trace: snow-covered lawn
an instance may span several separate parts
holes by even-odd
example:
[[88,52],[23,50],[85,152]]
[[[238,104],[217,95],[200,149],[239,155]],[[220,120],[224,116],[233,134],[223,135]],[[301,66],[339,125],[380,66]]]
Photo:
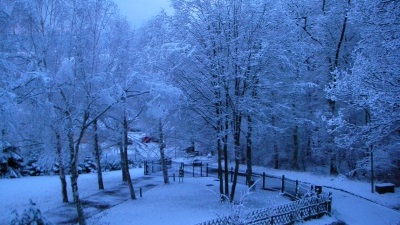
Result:
[[381,194],[371,192],[371,183],[363,181],[351,180],[346,177],[342,175],[336,176],[328,176],[314,173],[310,172],[300,172],[284,170],[277,170],[261,167],[254,166],[253,172],[258,173],[267,172],[265,173],[271,175],[280,176],[285,175],[286,178],[305,182],[316,185],[320,185],[327,188],[328,187],[345,191],[377,203],[381,205],[386,206],[392,208],[400,208],[400,188],[395,188],[395,193],[391,193]]
[[[61,184],[58,176],[40,176],[38,177],[25,177],[17,179],[0,179],[0,224],[9,224],[12,218],[12,211],[17,210],[20,214],[29,204],[29,199],[36,203],[39,208],[43,212],[45,212],[55,208],[62,204],[61,189]],[[80,197],[84,198],[98,192],[97,182],[97,178],[95,174],[83,174],[79,176],[79,187]],[[104,184],[106,189],[115,185],[121,183],[121,171],[115,171],[103,173]],[[143,169],[132,169],[131,174],[132,178],[136,178],[143,175]],[[72,192],[70,186],[70,179],[67,177],[69,201],[72,201]]]
[[[238,207],[225,203],[219,203],[218,198],[218,181],[213,177],[194,178],[185,176],[184,182],[172,181],[167,185],[162,184],[162,176],[152,176],[146,178],[146,183],[134,183],[136,190],[144,185],[155,184],[149,189],[145,189],[143,197],[133,201],[128,199],[128,193],[125,200],[113,207],[96,214],[88,218],[88,224],[104,225],[109,224],[137,224],[160,225],[195,224],[209,220],[232,213]],[[400,224],[400,212],[390,208],[400,205],[400,190],[396,187],[396,192],[381,195],[376,193],[371,193],[370,183],[349,180],[342,176],[336,177],[317,175],[313,173],[275,170],[259,167],[254,167],[255,172],[279,176],[284,175],[290,179],[295,179],[323,186],[324,191],[331,191],[333,195],[333,210],[332,217],[325,216],[324,218],[303,223],[309,225],[328,224],[341,219],[350,225]],[[0,225],[8,224],[12,218],[11,212],[15,209],[20,213],[28,206],[29,198],[34,201],[45,215],[61,206],[60,182],[58,176],[43,176],[39,177],[26,177],[19,179],[0,179],[0,186]],[[244,208],[239,208],[247,211],[268,206],[287,203],[288,199],[283,197],[277,192],[264,191],[259,189],[251,194],[246,194],[247,187],[240,184],[237,191],[236,200],[244,196]],[[86,174],[79,177],[80,198],[85,199],[99,198],[101,192],[97,190],[96,174]],[[121,171],[113,171],[104,173],[106,191],[116,187],[128,188],[121,185]],[[131,169],[132,179],[143,177],[143,169]],[[99,199],[105,202],[110,199]],[[69,196],[71,201],[71,193],[69,189]]]
[[[302,172],[283,170],[277,170],[263,167],[253,166],[253,172],[260,174],[264,172],[269,175],[280,177],[285,174],[286,179],[297,180],[315,185],[319,185],[323,186],[323,191],[328,192],[332,192],[333,196],[332,206],[333,208],[332,217],[338,220],[341,220],[350,225],[400,225],[400,195],[400,187],[395,187],[395,193],[380,194],[371,192],[371,184],[364,181],[350,180],[343,175],[335,176],[329,176],[308,172]],[[307,222],[307,224],[326,224],[323,219],[318,222],[314,221]],[[241,164],[240,171],[245,171],[245,166]],[[216,167],[216,164],[211,165]]]
[[[220,216],[227,215],[233,212],[236,206],[226,203],[220,203],[218,200],[218,183],[215,178],[207,177],[201,178],[185,178],[183,183],[173,182],[167,185],[160,185],[144,193],[144,196],[136,201],[127,201],[115,207],[101,213],[89,219],[89,224],[96,224],[100,225],[107,224],[120,224],[118,225],[131,224],[162,225],[187,225],[200,223],[217,218]],[[246,192],[247,188],[243,185],[239,185],[237,195],[237,199],[244,198],[244,206],[243,210],[247,211],[276,204],[282,204],[290,201],[275,192],[257,191],[247,195]]]
[[[143,198],[138,197],[136,201],[128,200],[128,194],[125,201],[88,219],[88,224],[170,224],[195,224],[209,220],[232,213],[235,207],[227,203],[220,203],[218,199],[218,181],[212,177],[195,178],[185,177],[184,182],[172,181],[167,185],[162,184],[162,176],[153,176],[149,182],[156,185],[143,193]],[[0,207],[1,211],[0,218],[0,224],[9,224],[12,218],[12,211],[16,210],[21,214],[28,206],[29,199],[33,200],[45,215],[62,206],[61,199],[59,178],[55,176],[42,176],[38,177],[26,177],[18,179],[0,179],[0,186],[4,191],[0,192]],[[249,211],[255,209],[290,202],[278,193],[258,190],[249,194],[245,185],[239,184],[237,188],[236,200],[243,199],[244,206],[241,210]],[[81,199],[96,197],[101,192],[97,190],[97,182],[95,174],[85,174],[79,176],[79,187]],[[121,185],[121,171],[104,172],[105,189]],[[133,179],[143,175],[143,169],[131,169]],[[135,183],[136,190],[144,184]],[[69,194],[71,201],[71,192]]]

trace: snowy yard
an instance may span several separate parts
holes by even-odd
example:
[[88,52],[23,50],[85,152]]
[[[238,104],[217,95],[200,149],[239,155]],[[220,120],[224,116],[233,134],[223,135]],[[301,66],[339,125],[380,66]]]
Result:
[[[163,185],[161,176],[152,177],[151,183],[156,185],[143,193],[143,198],[138,197],[136,201],[127,200],[110,209],[104,211],[88,219],[88,224],[133,224],[152,224],[156,225],[161,224],[194,224],[217,218],[217,217],[229,214],[238,208],[226,203],[220,203],[218,200],[218,183],[213,177],[193,178],[185,178],[182,183],[172,181],[167,185]],[[9,224],[12,218],[12,211],[16,209],[20,214],[28,205],[29,199],[33,200],[41,210],[45,216],[62,205],[60,193],[61,188],[59,180],[57,176],[45,176],[41,177],[26,177],[19,179],[4,179],[0,180],[0,186],[5,188],[6,192],[1,192],[0,197],[1,201],[0,206],[2,213],[0,217],[1,224]],[[239,184],[237,192],[237,199],[244,198],[244,208],[239,208],[246,211],[273,205],[287,203],[289,200],[281,196],[276,192],[258,191],[250,194],[246,194],[247,187]],[[92,198],[98,193],[95,174],[85,174],[80,176],[79,181],[80,195],[82,199]],[[121,171],[105,172],[104,177],[106,190],[121,183]],[[131,169],[133,179],[144,175],[142,169]],[[139,183],[135,183],[136,193],[143,184]],[[127,193],[126,200],[130,196]],[[99,201],[107,201],[107,199],[103,199]]]
[[[134,183],[137,194],[139,188],[146,186],[151,188],[144,189],[143,198],[138,197],[135,201],[128,200],[128,191],[125,199],[114,206],[101,212],[95,213],[88,218],[88,224],[103,225],[110,224],[145,224],[152,225],[169,224],[174,225],[195,224],[214,219],[224,215],[232,214],[236,210],[250,211],[259,208],[288,203],[290,201],[276,192],[264,191],[259,189],[251,194],[246,194],[247,186],[239,185],[235,200],[244,199],[244,206],[240,207],[218,202],[218,183],[214,177],[207,177],[199,178],[185,177],[184,182],[180,183],[176,180],[167,185],[162,184],[162,176],[151,176],[146,178],[144,182],[140,181]],[[379,224],[400,224],[400,212],[381,205],[394,206],[400,204],[400,190],[396,189],[396,193],[382,195],[369,193],[369,183],[350,181],[342,177],[335,178],[319,176],[309,173],[269,170],[255,167],[256,172],[263,170],[271,174],[280,175],[284,173],[287,177],[325,186],[325,190],[333,192],[333,213],[332,217],[325,216],[324,218],[303,223],[308,225],[319,224],[329,224],[340,219],[348,224],[372,225]],[[4,191],[0,192],[1,225],[9,224],[12,218],[12,211],[16,209],[20,214],[28,205],[29,199],[32,199],[50,220],[57,217],[51,217],[52,212],[61,207],[60,183],[58,176],[42,176],[40,177],[26,177],[19,179],[0,179],[0,186]],[[79,181],[80,195],[83,200],[99,198],[96,201],[105,202],[112,200],[100,196],[102,192],[97,190],[95,174],[85,174],[80,176]],[[121,171],[105,172],[104,177],[106,191],[116,187],[121,187],[127,190],[127,186],[121,185]],[[143,178],[143,169],[131,169],[133,180]],[[326,187],[327,186],[343,189],[346,191],[358,193],[362,198],[353,195],[345,192]],[[74,211],[68,216],[73,217]]]

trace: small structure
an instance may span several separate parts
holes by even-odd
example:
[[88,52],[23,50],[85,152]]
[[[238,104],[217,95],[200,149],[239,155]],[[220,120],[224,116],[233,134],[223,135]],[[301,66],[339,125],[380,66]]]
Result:
[[379,184],[376,184],[375,187],[375,191],[380,194],[389,193],[394,193],[394,189],[395,185],[391,183],[383,183]]

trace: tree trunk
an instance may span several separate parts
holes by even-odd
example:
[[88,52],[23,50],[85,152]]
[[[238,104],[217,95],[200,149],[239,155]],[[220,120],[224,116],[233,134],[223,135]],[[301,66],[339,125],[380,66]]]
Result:
[[293,169],[298,170],[299,170],[298,158],[299,152],[298,134],[298,126],[296,125],[294,130],[293,139],[294,148],[293,157]]
[[58,131],[56,131],[56,144],[57,154],[59,166],[59,175],[61,183],[61,188],[62,198],[63,203],[67,203],[68,201],[67,183],[66,179],[65,168],[62,155],[62,146],[61,139],[60,135]]
[[217,119],[216,131],[217,135],[217,154],[218,160],[217,158],[218,166],[218,174],[219,184],[220,196],[222,202],[224,199],[224,186],[222,168],[222,144],[221,146],[222,132],[223,128],[222,127],[222,119],[221,106],[221,102],[219,101],[216,102],[218,103],[215,103]]
[[274,169],[279,169],[280,164],[278,163],[280,163],[279,160],[279,151],[278,144],[276,140],[274,140]]
[[[275,130],[274,129],[273,144],[273,151],[274,169],[279,169],[279,151],[277,139],[277,134]],[[272,116],[272,125],[274,128],[276,124],[275,117],[276,116]]]
[[[169,183],[168,170],[165,159],[165,151],[164,153],[165,145],[164,141],[163,126],[162,121],[160,118],[159,125],[159,131],[160,147],[159,145],[160,150],[161,164],[163,173],[164,183],[164,184],[168,184]],[[194,147],[194,144],[193,145]]]
[[104,186],[102,173],[101,162],[101,153],[99,145],[98,136],[98,132],[97,119],[95,119],[93,123],[94,131],[94,152],[96,165],[98,185],[99,190],[104,190]]
[[223,144],[224,162],[224,169],[225,191],[225,196],[228,197],[229,195],[229,174],[228,155],[228,133],[229,123],[226,119],[225,124],[225,128],[223,140]]
[[74,148],[74,139],[73,134],[72,127],[70,127],[68,132],[68,136],[70,152],[70,156],[71,178],[71,185],[73,196],[74,204],[75,204],[78,216],[78,221],[80,225],[86,225],[86,220],[82,206],[80,201],[78,187],[78,177],[79,175],[77,170],[78,158],[79,148],[79,144],[78,142]]
[[234,138],[235,158],[235,166],[231,190],[230,197],[231,202],[233,202],[236,188],[238,173],[239,169],[239,165],[242,154],[241,152],[240,143],[241,126],[242,120],[242,115],[235,115],[234,118]]
[[124,110],[123,127],[123,149],[124,161],[125,172],[126,178],[130,192],[130,195],[131,199],[135,200],[136,198],[136,197],[130,174],[129,168],[128,157],[128,123],[126,115],[126,113]]
[[221,143],[221,139],[220,135],[221,135],[220,131],[218,131],[217,147],[218,160],[217,158],[218,164],[218,170],[219,188],[221,200],[223,200],[224,191],[224,187],[222,171],[222,152]]
[[122,141],[118,143],[120,152],[120,159],[121,157],[120,162],[121,166],[122,180],[123,182],[127,182],[126,168],[125,163],[126,163],[124,150],[124,146]]
[[235,164],[234,175],[231,189],[230,200],[232,203],[234,200],[235,192],[236,188],[237,180],[239,168],[239,160],[236,156],[235,160]]
[[[346,30],[348,15],[347,11],[346,11],[343,23],[339,41],[336,50],[334,62],[334,70],[335,68],[336,70],[339,65],[339,59],[341,47],[344,39]],[[331,146],[330,161],[330,174],[333,175],[337,175],[338,173],[337,161],[336,156],[337,155],[335,151],[334,151]],[[329,99],[329,104],[331,109],[332,115],[333,116],[335,112],[336,108],[336,102],[333,100]],[[336,77],[333,76],[333,82],[336,82]],[[349,0],[347,2],[349,7],[351,1]],[[333,143],[333,137],[331,137],[331,143]]]
[[246,177],[248,182],[247,183],[250,188],[253,184],[252,177],[252,133],[253,129],[252,124],[252,120],[251,116],[249,116],[247,117],[248,123],[248,128],[246,138],[246,156],[247,172]]

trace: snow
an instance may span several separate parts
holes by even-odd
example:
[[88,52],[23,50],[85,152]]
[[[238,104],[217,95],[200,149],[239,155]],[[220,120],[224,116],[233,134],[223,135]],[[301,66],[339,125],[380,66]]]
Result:
[[[79,176],[79,189],[81,199],[89,201],[111,204],[111,208],[104,210],[93,211],[85,210],[89,215],[88,224],[102,225],[109,224],[147,224],[151,225],[170,224],[195,224],[214,219],[224,215],[231,214],[238,206],[219,202],[218,193],[218,181],[213,177],[185,177],[183,182],[174,181],[164,186],[161,176],[143,176],[143,169],[130,169],[136,191],[143,186],[143,199],[137,194],[138,200],[129,200],[128,187],[121,184],[121,171],[104,172],[105,191],[123,189],[118,200],[97,189],[96,174],[85,174]],[[371,192],[370,183],[349,180],[343,176],[333,177],[320,175],[312,173],[269,169],[261,167],[253,167],[256,173],[266,172],[267,174],[279,176],[284,175],[290,179],[296,179],[314,184],[322,185],[324,191],[333,192],[333,208],[331,217],[325,215],[322,219],[308,221],[300,224],[314,225],[319,224],[330,224],[341,219],[348,224],[362,225],[389,224],[399,225],[400,221],[400,212],[390,208],[400,205],[400,191],[397,187],[395,193],[379,194]],[[61,186],[58,176],[41,176],[39,177],[26,177],[18,179],[0,179],[0,186],[2,190],[0,194],[0,225],[9,224],[12,218],[11,212],[16,208],[20,215],[23,210],[28,207],[29,199],[33,200],[41,211],[52,219],[57,219],[53,214],[63,206],[61,202]],[[244,207],[239,209],[248,211],[273,205],[283,204],[290,201],[276,192],[266,191],[258,189],[250,194],[246,192],[247,186],[240,184],[237,191],[236,200],[243,198]],[[74,210],[64,210],[63,215],[71,216],[75,214]],[[70,201],[72,195],[68,184]]]
[[[128,224],[143,224],[154,225],[171,224],[180,225],[195,224],[214,219],[229,214],[233,209],[233,205],[226,203],[220,203],[218,195],[218,183],[215,178],[207,177],[201,178],[184,178],[184,182],[172,182],[166,185],[161,185],[144,193],[144,197],[140,198],[136,201],[127,201],[109,210],[103,212],[87,220],[89,224],[117,224],[121,225]],[[245,199],[244,204],[248,210],[264,207],[271,204],[289,202],[289,200],[283,198],[276,193],[264,191],[259,191],[248,195],[244,194],[246,189],[245,185],[240,185],[239,191]]]
[[[0,179],[0,186],[2,191],[0,191],[0,212],[0,224],[9,224],[9,223],[13,217],[12,211],[17,209],[20,215],[29,205],[29,199],[32,199],[37,205],[42,212],[45,212],[55,208],[62,204],[61,191],[61,184],[58,176],[40,176],[38,177],[26,177],[15,179]],[[81,174],[78,180],[80,197],[84,198],[98,192],[97,182],[97,178],[95,174]],[[106,188],[114,186],[120,182],[121,178],[121,171],[114,171],[112,172],[107,172],[103,173],[104,184]],[[143,175],[143,169],[131,169],[131,177],[136,178]],[[72,192],[70,186],[70,180],[67,176],[68,190],[68,195],[71,202],[72,199]]]
[[[277,170],[263,167],[253,166],[253,173],[257,173],[261,174],[264,172],[269,175],[280,177],[284,174],[286,179],[297,180],[315,185],[319,185],[323,187],[323,191],[332,192],[333,196],[333,213],[332,217],[344,221],[348,224],[372,225],[381,224],[389,224],[400,225],[400,212],[393,209],[393,208],[400,209],[400,188],[395,188],[395,193],[390,193],[380,194],[371,192],[371,184],[367,182],[354,180],[350,180],[346,177],[342,175],[336,176],[330,176],[308,172],[281,170]],[[245,171],[245,165],[241,165],[240,171]],[[322,225],[324,223],[320,221]]]
[[[128,132],[128,138],[133,141],[132,145],[128,145],[128,154],[131,159],[140,160],[151,160],[158,159],[160,156],[159,147],[159,143],[154,142],[144,143],[142,142],[142,138],[148,136],[142,132]],[[111,147],[103,146],[104,148],[103,153],[106,159],[110,161],[120,160],[119,149],[116,147]],[[165,148],[165,152],[166,156],[171,157],[174,155],[175,148],[167,147],[169,148]]]

